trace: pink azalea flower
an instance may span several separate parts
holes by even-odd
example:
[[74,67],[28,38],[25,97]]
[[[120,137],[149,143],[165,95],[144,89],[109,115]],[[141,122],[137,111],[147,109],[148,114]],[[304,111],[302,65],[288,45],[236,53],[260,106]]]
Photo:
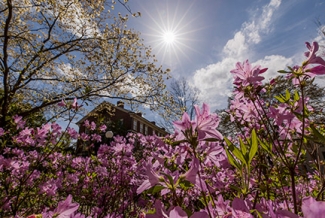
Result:
[[107,128],[108,127],[104,124],[100,126],[99,129],[101,132],[105,132],[105,131]]
[[204,211],[199,211],[201,212],[196,212],[189,218],[209,218],[209,217],[208,213]]
[[63,218],[67,217],[68,218],[72,214],[78,209],[79,205],[78,203],[72,203],[72,196],[70,195],[68,195],[67,199],[65,201],[59,202],[58,207],[54,210],[54,214],[55,213],[60,215],[57,217]]
[[49,133],[51,129],[51,125],[52,124],[48,123],[44,125],[40,128],[38,126],[37,131],[37,135],[35,137],[41,140],[45,140],[45,137],[46,139],[48,133]]
[[68,127],[67,130],[67,132],[72,139],[77,139],[79,135],[77,131],[73,128]]
[[218,215],[223,215],[227,214],[230,210],[231,206],[230,208],[229,203],[231,201],[227,200],[225,202],[223,198],[222,195],[218,195],[218,198],[216,203],[215,201],[216,208]]
[[177,206],[172,210],[171,210],[169,214],[169,218],[186,218],[188,217],[185,211],[183,211],[181,207]]
[[[311,79],[315,77],[317,75],[324,75],[325,73],[325,61],[320,57],[316,55],[317,50],[318,52],[319,46],[317,42],[313,42],[313,43],[311,46],[309,42],[306,42],[306,47],[307,47],[309,51],[305,52],[305,56],[307,57],[307,60],[304,62],[302,67],[304,71],[304,75],[308,75]],[[298,85],[297,78],[294,78],[293,83]],[[311,64],[312,65],[318,64],[315,66],[307,66]],[[299,68],[293,68],[296,70]]]
[[243,199],[238,198],[234,198],[233,202],[232,203],[232,207],[234,210],[238,210],[249,213],[250,211],[247,205],[247,201],[246,203]]
[[246,61],[242,63],[238,62],[236,65],[236,69],[234,69],[230,71],[234,76],[234,81],[233,83],[238,86],[259,85],[263,84],[260,82],[265,78],[259,75],[263,73],[268,69],[266,68],[261,69],[259,65],[252,68],[251,65],[247,59]]
[[47,213],[42,214],[43,216],[41,217],[45,218],[48,217],[67,218],[73,217],[73,213],[78,209],[79,205],[78,203],[72,203],[72,197],[70,194],[65,201],[62,201],[58,203],[58,207],[53,211],[51,211]]
[[92,134],[91,136],[92,140],[97,142],[101,142],[102,140],[101,136],[97,134]]
[[220,132],[219,132],[215,129],[217,128],[219,123],[219,119],[217,115],[215,114],[210,114],[210,110],[208,105],[204,103],[202,108],[202,112],[200,109],[197,105],[193,106],[195,107],[196,117],[195,121],[191,121],[189,115],[185,112],[182,117],[182,121],[174,121],[173,123],[176,129],[175,133],[176,139],[177,140],[189,139],[193,136],[195,135],[196,130],[197,134],[199,140],[203,140],[209,138],[214,138],[221,139],[223,138]]
[[181,130],[179,131],[183,131],[193,128],[193,127],[195,124],[195,122],[191,121],[189,115],[185,112],[182,117],[182,120],[180,121],[174,121],[173,123],[175,128]]
[[146,167],[146,174],[148,177],[148,179],[147,179],[139,186],[137,190],[137,194],[139,194],[148,189],[158,184],[159,182],[159,178],[160,178],[158,174],[154,171],[151,164],[149,162]]
[[96,128],[96,126],[95,122],[92,121],[90,125],[90,129],[93,130],[97,129]]
[[323,65],[319,65],[314,67],[313,67],[305,70],[306,73],[304,74],[311,76],[309,77],[313,78],[317,75],[324,75],[325,73],[325,66]]
[[204,103],[203,102],[202,111],[200,111],[200,109],[197,105],[193,106],[195,107],[196,117],[196,129],[198,133],[198,139],[201,140],[208,138],[212,138],[223,139],[223,137],[220,132],[216,130],[219,124],[219,118],[217,114],[210,114],[210,109],[208,105]]
[[63,107],[67,106],[66,105],[66,104],[62,98],[61,102],[58,103],[58,106]]
[[85,120],[84,122],[84,126],[87,128],[90,128],[90,125],[89,120]]
[[279,210],[276,212],[276,216],[273,217],[275,218],[300,218],[299,216],[289,211],[285,210]]
[[302,211],[304,215],[305,218],[309,218],[324,217],[325,211],[325,202],[323,201],[316,201],[314,198],[310,197],[304,197],[302,201]]
[[[155,214],[146,214],[146,218],[188,218],[187,214],[181,207],[177,206],[168,212],[164,207],[163,203],[159,200],[158,199],[155,203]],[[209,217],[207,213],[204,211],[199,211],[201,212],[196,212],[189,217],[191,218],[207,218]]]
[[72,108],[76,110],[82,106],[80,105],[78,105],[77,98],[74,98],[74,100],[71,106],[71,108]]
[[325,61],[321,58],[322,57],[316,56],[316,52],[318,51],[319,47],[318,43],[314,41],[311,46],[309,42],[306,42],[305,44],[309,51],[305,52],[305,55],[307,58],[306,62],[309,64],[316,64],[325,65]]
[[295,117],[294,116],[287,108],[288,107],[287,105],[282,103],[283,104],[279,104],[277,108],[276,108],[272,106],[270,108],[270,112],[268,114],[269,117],[274,119],[275,123],[279,126],[281,126],[284,121],[287,120],[291,120]]
[[197,174],[199,170],[199,160],[196,158],[194,158],[191,164],[191,166],[189,170],[184,174],[182,175],[186,178],[185,179],[189,181],[193,184],[197,183],[196,182]]
[[80,135],[80,139],[82,139],[84,141],[88,141],[90,138],[90,136],[85,133],[81,133]]
[[224,151],[223,147],[222,147],[216,143],[212,142],[211,141],[209,148],[206,152],[207,156],[205,161],[205,165],[206,164],[210,162],[211,162],[218,167],[220,167],[221,166],[220,161],[221,160],[220,156],[225,156]]
[[69,218],[86,218],[86,216],[80,213],[77,214],[69,216],[71,217]]
[[15,115],[13,118],[15,123],[17,124],[17,129],[23,129],[25,125],[26,122],[22,119],[22,116]]
[[166,209],[165,209],[163,204],[160,200],[156,200],[155,203],[155,214],[146,214],[145,218],[166,218],[168,217]]
[[5,132],[3,128],[0,128],[0,136],[2,136],[6,133]]

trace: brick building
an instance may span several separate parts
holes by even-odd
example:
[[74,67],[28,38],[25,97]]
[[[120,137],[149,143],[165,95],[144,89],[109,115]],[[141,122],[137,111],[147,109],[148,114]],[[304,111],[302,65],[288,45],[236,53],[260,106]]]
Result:
[[102,123],[107,124],[108,130],[112,131],[114,135],[126,135],[128,132],[141,133],[145,135],[151,135],[164,136],[168,134],[166,130],[157,126],[154,121],[149,121],[143,117],[141,113],[136,113],[131,111],[124,108],[123,102],[119,101],[116,106],[108,102],[103,102],[93,110],[87,115],[76,123],[79,127],[79,132],[84,132],[86,128],[82,125],[85,120],[93,121],[96,123]]
[[[149,121],[143,117],[141,113],[136,113],[131,111],[124,108],[124,103],[120,101],[115,105],[108,102],[104,102],[99,105],[88,114],[76,123],[79,127],[79,133],[85,132],[88,133],[83,124],[85,120],[93,121],[97,124],[104,124],[108,127],[106,131],[111,131],[113,134],[113,136],[119,135],[124,136],[129,132],[140,133],[144,135],[151,135],[164,136],[169,133],[163,128],[158,127],[153,121]],[[107,143],[111,139],[107,139],[104,132],[102,135],[102,143]],[[77,143],[77,152],[80,152],[85,149],[80,147],[80,142]],[[95,145],[97,151],[99,145]]]

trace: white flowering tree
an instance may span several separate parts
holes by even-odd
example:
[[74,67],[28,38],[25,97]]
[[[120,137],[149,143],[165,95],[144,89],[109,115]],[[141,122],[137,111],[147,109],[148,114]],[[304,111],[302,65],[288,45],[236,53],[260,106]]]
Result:
[[[161,66],[156,66],[156,61],[149,48],[144,45],[138,34],[125,26],[129,17],[118,14],[115,18],[109,10],[114,8],[115,1],[100,0],[6,0],[0,2],[0,19],[1,23],[0,38],[0,87],[3,91],[0,97],[0,126],[6,126],[6,118],[15,99],[21,99],[21,102],[30,106],[22,109],[18,115],[25,116],[47,109],[53,111],[57,114],[63,109],[54,107],[63,100],[68,101],[75,98],[87,101],[94,101],[99,98],[106,97],[113,99],[122,99],[128,103],[139,104],[144,103],[156,110],[165,99],[165,86],[164,81],[168,76],[168,70],[163,70]],[[125,2],[120,2],[126,7]]]

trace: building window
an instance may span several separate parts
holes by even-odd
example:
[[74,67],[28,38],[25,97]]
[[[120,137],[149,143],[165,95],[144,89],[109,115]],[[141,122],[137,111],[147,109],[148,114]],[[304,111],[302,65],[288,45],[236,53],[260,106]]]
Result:
[[135,120],[133,120],[133,130],[137,131],[137,121]]
[[154,128],[152,131],[152,135],[156,135],[155,132]]
[[120,124],[123,125],[124,121],[123,117],[121,120],[120,118]]
[[145,135],[148,135],[148,126],[145,126]]
[[144,124],[140,123],[140,133],[143,133],[143,125]]

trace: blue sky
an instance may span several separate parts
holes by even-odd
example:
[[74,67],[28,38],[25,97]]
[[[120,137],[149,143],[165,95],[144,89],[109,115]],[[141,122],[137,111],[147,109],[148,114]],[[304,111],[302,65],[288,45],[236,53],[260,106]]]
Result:
[[[209,104],[213,110],[227,107],[227,99],[232,87],[232,77],[229,71],[234,68],[236,62],[248,59],[254,64],[258,64],[269,68],[266,77],[277,76],[276,70],[284,69],[287,65],[299,64],[303,59],[303,53],[305,49],[304,41],[320,40],[315,22],[319,19],[325,23],[325,3],[321,0],[190,0],[129,0],[129,4],[133,12],[141,12],[141,17],[129,19],[128,27],[140,32],[145,44],[150,45],[163,67],[170,68],[174,78],[186,77],[192,86],[197,87],[200,91],[200,100]],[[167,45],[162,38],[164,30],[169,30],[175,33],[175,42]],[[126,15],[127,11],[117,6],[115,10]]]

